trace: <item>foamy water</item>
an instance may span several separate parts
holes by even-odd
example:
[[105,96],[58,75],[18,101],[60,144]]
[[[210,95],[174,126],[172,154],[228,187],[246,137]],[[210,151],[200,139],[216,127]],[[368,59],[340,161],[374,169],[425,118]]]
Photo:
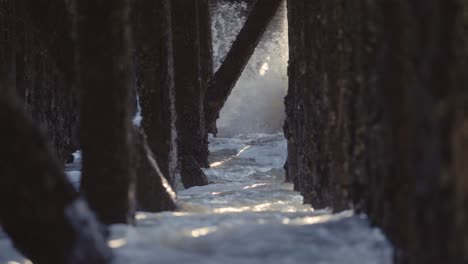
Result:
[[[285,116],[284,109],[284,97],[287,91],[288,38],[286,6],[285,2],[270,25],[228,100],[220,115],[218,126],[220,136],[231,136],[239,134],[256,133],[275,133],[281,131]],[[241,29],[245,21],[245,14],[249,11],[246,3],[240,4],[236,3],[219,1],[215,5],[213,20],[213,42],[215,70],[219,67],[237,34]]]
[[[365,216],[355,215],[351,211],[336,215],[326,211],[314,211],[310,205],[303,205],[301,196],[294,191],[291,184],[284,183],[284,173],[281,168],[285,160],[286,142],[282,134],[252,134],[229,138],[221,138],[211,139],[211,157],[212,169],[205,170],[212,184],[179,191],[179,203],[180,209],[176,212],[168,212],[153,214],[141,212],[137,214],[137,225],[133,227],[125,225],[115,225],[111,227],[112,235],[108,242],[115,252],[115,263],[151,264],[156,263],[213,263],[234,264],[243,263],[260,264],[267,263],[298,264],[305,263],[350,264],[391,264],[392,250],[388,242],[379,230],[371,227]],[[8,238],[0,232],[0,264],[29,263],[13,249]],[[68,167],[72,170],[80,167],[76,165]]]
[[335,215],[327,211],[314,211],[310,205],[304,205],[302,197],[293,190],[293,186],[284,182],[284,173],[281,168],[285,160],[286,142],[282,134],[252,134],[229,138],[212,138],[210,146],[212,168],[205,171],[211,182],[208,186],[190,188],[179,192],[180,211],[154,214],[142,213],[137,214],[138,222],[136,227],[121,225],[113,226],[113,237],[109,243],[114,244],[117,256],[116,263],[210,263],[237,264],[242,263],[261,264],[265,263],[298,264],[304,263],[341,264],[390,264],[392,257],[391,247],[378,229],[371,228],[365,216],[355,215],[350,211]]

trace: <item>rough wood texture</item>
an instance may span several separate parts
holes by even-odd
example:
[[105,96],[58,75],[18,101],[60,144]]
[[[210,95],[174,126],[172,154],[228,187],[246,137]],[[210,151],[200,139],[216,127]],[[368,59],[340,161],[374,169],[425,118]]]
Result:
[[[340,8],[339,1],[308,1],[302,2],[289,3],[291,48],[289,73],[290,79],[290,91],[286,98],[287,111],[288,115],[285,126],[285,133],[290,142],[288,171],[288,176],[293,178],[297,188],[303,195],[306,203],[312,203],[315,208],[323,208],[332,204],[332,190],[335,165],[340,157],[331,157],[335,154],[340,155],[340,150],[336,149],[334,144],[340,128],[337,124],[340,120],[335,107],[343,94],[344,84],[340,75],[343,67],[340,60],[343,53],[339,48],[341,36],[338,27],[342,24],[339,16]],[[330,14],[329,18],[309,13],[321,13]]]
[[124,223],[132,223],[134,218],[135,172],[132,157],[133,153],[131,132],[132,126],[130,112],[129,98],[131,90],[130,68],[131,62],[129,46],[129,0],[107,0],[103,1],[85,0],[76,1],[77,50],[79,81],[81,92],[81,137],[83,153],[83,166],[82,189],[91,207],[105,224]]
[[245,68],[267,28],[277,11],[280,5],[283,0],[256,0],[253,4],[252,8],[246,21],[220,67],[214,75],[208,86],[204,102],[205,106],[205,116],[207,132],[217,134],[216,121],[219,117],[220,112]]
[[467,171],[461,160],[466,159],[467,144],[466,107],[468,81],[466,75],[468,53],[466,47],[467,4],[458,0],[402,1],[298,1],[290,0],[288,4],[290,39],[290,90],[286,100],[288,116],[285,128],[289,143],[288,176],[315,208],[330,207],[339,210],[352,207],[367,212],[373,221],[382,228],[395,245],[397,263],[467,263],[466,200],[468,190],[466,186]]
[[[306,50],[303,36],[305,32],[304,7],[304,2],[300,1],[296,1],[292,2],[288,1],[288,21],[289,25],[288,32],[288,36],[290,44],[289,56],[288,77],[289,82],[288,87],[288,92],[285,98],[285,104],[286,118],[284,126],[284,134],[288,142],[288,158],[285,164],[286,176],[287,181],[293,182],[296,190],[300,190],[304,186],[301,182],[302,176],[302,170],[298,167],[304,164],[298,160],[303,155],[298,151],[302,150],[298,145],[301,139],[302,127],[304,123],[302,115],[302,97],[300,94],[306,85],[304,82],[305,66],[304,54]],[[305,202],[310,201],[307,198]]]
[[150,148],[145,133],[140,129],[135,129],[134,133],[135,133],[134,139],[136,153],[135,154],[137,171],[136,172],[137,178],[136,193],[138,210],[142,211],[153,212],[172,211],[176,209],[176,202],[175,204],[176,195],[168,181],[163,175],[157,163],[156,158]]
[[202,130],[201,132],[203,137],[198,146],[194,157],[202,168],[208,168],[210,167],[208,159],[209,154],[208,143],[208,132],[206,129],[205,110],[204,101],[207,91],[209,82],[213,76],[213,54],[212,39],[211,16],[211,0],[198,0],[197,3],[198,31],[200,44],[199,46],[200,52],[199,57],[200,55],[199,61],[202,95],[200,106],[202,110],[201,112]]
[[83,202],[78,200],[78,195],[63,173],[63,168],[51,149],[43,132],[36,125],[25,111],[22,103],[10,93],[0,86],[0,121],[4,126],[0,140],[0,206],[0,220],[2,227],[12,240],[16,248],[32,261],[39,264],[51,263],[56,264],[65,263],[98,264],[111,262],[111,254],[101,233],[98,224]]
[[[180,0],[172,1],[172,10],[175,76],[177,118],[178,146],[180,169],[182,180],[185,187],[204,185],[208,183],[206,176],[200,168],[203,167],[208,167],[208,140],[205,127],[203,103],[206,84],[203,75],[208,72],[205,67],[210,63],[203,59],[202,51],[206,51],[203,45],[207,41],[201,41],[200,10],[199,0],[190,1]],[[204,34],[209,34],[205,28]]]
[[5,86],[16,90],[25,102],[25,107],[34,119],[45,128],[48,137],[61,161],[64,162],[72,151],[76,150],[77,146],[75,135],[78,111],[78,105],[76,93],[74,88],[73,67],[73,47],[71,37],[71,19],[64,1],[57,0],[40,3],[34,1],[18,0],[1,0],[0,5],[0,30],[3,34],[0,38],[0,71],[4,77]]
[[134,46],[134,63],[136,67],[137,87],[139,94],[142,118],[142,126],[148,137],[148,142],[164,175],[174,188],[177,164],[176,125],[174,73],[172,46],[172,32],[170,6],[170,1],[166,0],[149,1],[137,0],[132,2],[132,19]]
[[199,30],[200,47],[201,67],[201,75],[204,92],[205,96],[207,91],[209,82],[213,76],[213,51],[212,42],[211,13],[211,0],[199,0],[198,3]]

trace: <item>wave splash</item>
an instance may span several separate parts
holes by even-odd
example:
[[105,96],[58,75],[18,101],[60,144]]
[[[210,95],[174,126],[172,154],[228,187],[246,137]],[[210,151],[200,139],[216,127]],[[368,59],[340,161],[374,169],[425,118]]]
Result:
[[[262,40],[259,44],[221,113],[218,122],[219,136],[224,137],[231,137],[238,134],[257,133],[275,133],[281,131],[285,116],[284,109],[284,97],[287,91],[288,83],[287,73],[288,57],[288,37],[286,3],[284,3],[268,28]],[[218,1],[214,6],[212,22],[214,65],[215,70],[217,70],[244,23],[248,12],[248,5],[242,2]]]

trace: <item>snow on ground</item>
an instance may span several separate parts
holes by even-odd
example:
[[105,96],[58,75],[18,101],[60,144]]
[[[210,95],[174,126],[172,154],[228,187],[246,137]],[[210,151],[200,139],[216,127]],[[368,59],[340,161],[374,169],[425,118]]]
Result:
[[[302,197],[294,191],[292,185],[284,183],[284,173],[281,168],[285,160],[286,142],[281,134],[267,135],[261,133],[230,138],[211,139],[211,156],[212,168],[205,170],[212,184],[179,191],[179,211],[154,214],[138,212],[136,228],[123,225],[112,226],[112,235],[108,243],[115,251],[115,264],[134,263],[138,264],[163,263],[205,263],[214,264],[273,263],[295,264],[306,263],[329,264],[391,264],[392,248],[378,229],[371,228],[365,216],[357,215],[350,211],[334,215],[327,211],[315,211],[309,206],[302,204]],[[13,264],[28,262],[13,250],[8,239],[0,233],[0,263]],[[77,183],[78,171],[67,174]],[[76,171],[80,166],[69,166],[67,170]]]

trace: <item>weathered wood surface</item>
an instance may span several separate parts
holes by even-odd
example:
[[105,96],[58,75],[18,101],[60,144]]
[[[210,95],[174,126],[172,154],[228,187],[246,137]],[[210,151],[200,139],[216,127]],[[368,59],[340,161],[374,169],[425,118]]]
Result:
[[421,3],[417,1],[296,1],[288,1],[291,56],[289,68],[290,88],[286,101],[288,117],[284,130],[289,143],[288,176],[307,201],[316,208],[331,207],[337,210],[353,208],[367,212],[375,223],[381,227],[396,246],[397,263],[467,263],[466,202],[468,190],[466,186],[467,171],[461,160],[466,159],[466,105],[468,84],[466,74],[468,53],[466,47],[467,4],[457,1],[432,0]]
[[132,89],[131,80],[130,31],[129,6],[129,0],[109,0],[103,1],[81,0],[76,2],[76,22],[77,70],[79,74],[79,85],[81,93],[81,129],[80,133],[83,152],[83,159],[82,190],[91,207],[97,214],[99,219],[106,224],[123,223],[132,223],[135,209],[135,165],[132,158],[134,151],[131,132],[132,128],[130,104],[129,97]]
[[18,250],[35,263],[81,263],[102,264],[111,262],[111,253],[101,232],[100,225],[87,207],[85,202],[80,200],[72,185],[66,178],[63,167],[50,146],[44,131],[40,129],[24,109],[23,102],[12,92],[7,92],[5,87],[0,87],[0,121],[4,126],[0,140],[0,206],[0,221],[2,228],[9,236]]
[[174,56],[176,99],[178,143],[178,154],[182,181],[185,187],[199,186],[208,184],[207,177],[201,169],[203,167],[208,167],[208,138],[205,127],[203,101],[205,97],[206,83],[205,77],[208,73],[207,66],[212,67],[211,60],[207,60],[205,42],[200,38],[209,32],[206,28],[201,29],[209,23],[201,23],[202,19],[201,16],[204,12],[199,9],[202,7],[207,8],[210,6],[200,4],[201,0],[191,1],[177,0],[172,2]]
[[0,30],[2,34],[0,41],[0,73],[3,85],[16,90],[24,102],[25,107],[33,118],[46,129],[47,135],[61,161],[65,162],[71,153],[77,149],[76,131],[78,110],[78,102],[74,84],[73,63],[73,46],[71,36],[71,28],[72,20],[64,1],[56,0],[47,2],[47,4],[23,0],[1,0],[0,5]]
[[142,118],[141,125],[148,138],[148,144],[155,155],[162,172],[168,181],[174,186],[177,166],[177,144],[175,100],[172,31],[170,1],[166,0],[156,1],[133,1],[132,6],[133,54],[136,74],[136,79]]

